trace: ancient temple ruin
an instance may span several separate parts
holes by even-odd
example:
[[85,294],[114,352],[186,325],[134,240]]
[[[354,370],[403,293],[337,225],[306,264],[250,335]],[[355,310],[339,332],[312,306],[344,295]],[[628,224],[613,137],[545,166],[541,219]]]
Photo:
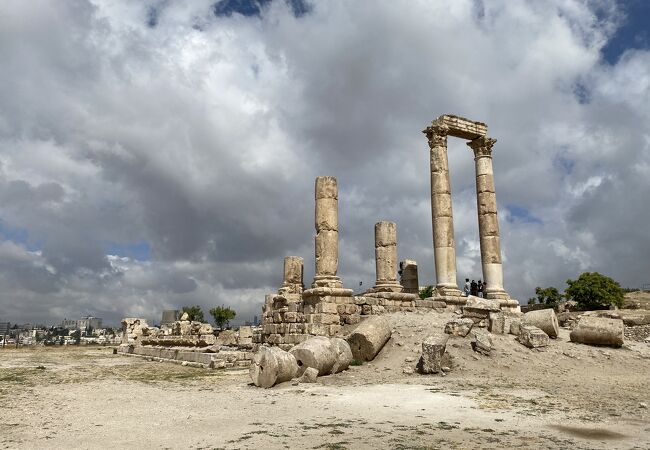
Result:
[[465,303],[457,284],[455,245],[450,181],[447,152],[447,137],[451,136],[468,140],[467,145],[473,150],[475,159],[477,203],[483,281],[487,283],[486,296],[490,299],[498,299],[503,308],[518,309],[518,302],[510,297],[504,289],[497,207],[492,161],[492,148],[497,140],[487,136],[487,124],[451,115],[442,115],[436,119],[423,131],[426,135],[430,149],[431,195],[434,251],[437,284],[435,297],[449,303]]
[[498,301],[501,309],[515,311],[519,308],[517,301],[511,298],[504,289],[497,210],[492,163],[492,148],[496,140],[487,136],[487,125],[451,115],[443,115],[434,120],[424,131],[428,139],[430,150],[430,162],[433,241],[436,272],[436,286],[432,298],[419,299],[417,262],[409,259],[400,262],[398,272],[397,243],[397,223],[385,221],[377,222],[374,229],[375,241],[376,279],[374,286],[361,295],[353,296],[352,290],[344,287],[338,275],[338,180],[330,176],[316,178],[315,185],[315,276],[310,288],[303,289],[303,258],[296,256],[285,257],[283,282],[277,294],[267,295],[263,311],[262,333],[255,338],[257,342],[289,347],[302,342],[312,335],[334,336],[341,332],[344,326],[358,323],[365,316],[403,310],[412,311],[418,308],[431,308],[442,309],[466,304],[467,297],[462,296],[457,284],[455,247],[451,193],[447,153],[447,135],[466,139],[475,156],[478,216],[483,276],[487,286],[486,297]]

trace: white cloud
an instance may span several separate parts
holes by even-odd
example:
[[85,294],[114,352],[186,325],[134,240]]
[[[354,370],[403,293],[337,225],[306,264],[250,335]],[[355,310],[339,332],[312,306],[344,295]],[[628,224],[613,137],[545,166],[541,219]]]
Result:
[[[420,130],[439,113],[454,113],[487,122],[496,142],[494,160],[507,288],[525,302],[537,285],[562,285],[583,270],[600,270],[630,286],[647,282],[649,237],[638,228],[650,215],[641,205],[648,196],[650,51],[628,51],[614,67],[602,62],[600,51],[622,17],[613,2],[440,1],[436,2],[315,2],[311,12],[296,19],[285,2],[275,1],[258,17],[214,17],[210,2],[91,2],[80,0],[54,5],[50,2],[7,2],[0,5],[0,228],[11,251],[0,251],[0,264],[8,268],[16,251],[26,260],[1,276],[0,314],[12,320],[57,320],[90,312],[112,321],[127,314],[156,318],[162,309],[192,303],[234,305],[244,320],[259,312],[264,293],[278,288],[284,254],[304,255],[306,283],[313,275],[313,178],[318,175],[336,175],[340,181],[340,274],[351,288],[374,281],[373,223],[384,219],[398,221],[399,255],[419,260],[421,284],[434,282],[427,145]],[[459,277],[480,278],[472,153],[461,141],[449,140]],[[131,245],[144,242],[151,246],[151,260],[143,262],[112,253],[105,243]],[[506,210],[515,204],[543,223],[513,219]],[[157,10],[156,28],[146,26],[151,6]],[[30,254],[25,248],[42,248],[41,254]]]

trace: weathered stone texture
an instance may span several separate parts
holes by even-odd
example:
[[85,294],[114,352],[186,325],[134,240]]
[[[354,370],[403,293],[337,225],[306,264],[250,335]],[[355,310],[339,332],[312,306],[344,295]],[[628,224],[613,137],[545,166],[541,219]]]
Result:
[[624,333],[625,327],[624,322],[620,319],[603,318],[583,316],[580,319],[576,327],[570,334],[570,340],[574,342],[592,345],[598,345],[618,347],[622,346],[624,342]]
[[464,337],[468,335],[472,328],[474,324],[473,320],[469,318],[460,318],[454,319],[446,323],[444,331],[448,334],[460,337]]
[[531,348],[535,348],[546,347],[549,343],[549,337],[544,331],[539,328],[535,326],[529,325],[521,325],[520,330],[518,337],[519,342],[527,347]]
[[523,315],[522,322],[525,325],[532,325],[537,327],[546,333],[549,337],[554,339],[558,337],[559,331],[559,324],[555,312],[552,308],[534,311],[531,311]]
[[418,363],[417,366],[418,371],[423,374],[438,373],[441,371],[442,361],[449,335],[444,333],[436,333],[425,338],[425,339],[422,343],[422,354]]
[[357,326],[350,334],[347,339],[351,349],[354,359],[365,361],[372,361],[386,343],[391,338],[391,330],[390,325],[384,317],[380,316],[373,316],[366,319]]

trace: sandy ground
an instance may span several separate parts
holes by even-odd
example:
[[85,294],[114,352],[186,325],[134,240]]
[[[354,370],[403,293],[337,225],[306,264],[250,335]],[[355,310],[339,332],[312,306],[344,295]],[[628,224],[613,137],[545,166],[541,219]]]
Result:
[[322,377],[317,384],[286,383],[264,391],[251,385],[246,371],[210,371],[116,355],[108,348],[44,348],[33,350],[0,350],[0,448],[225,448],[398,448],[567,448],[578,449],[608,448],[650,449],[650,344],[630,342],[620,349],[599,348],[569,343],[567,329],[543,352],[529,350],[517,343],[512,335],[493,336],[495,349],[489,358],[472,353],[468,338],[451,338],[446,349],[453,359],[452,370],[444,376],[405,375],[402,367],[416,365],[420,342],[431,328],[442,326],[452,314],[389,314],[395,329],[391,340],[374,361],[334,376]]

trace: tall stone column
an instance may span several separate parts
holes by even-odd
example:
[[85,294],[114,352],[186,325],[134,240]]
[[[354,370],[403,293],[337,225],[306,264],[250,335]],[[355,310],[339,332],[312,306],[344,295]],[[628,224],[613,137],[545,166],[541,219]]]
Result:
[[434,253],[437,283],[436,290],[440,295],[460,297],[461,293],[458,287],[456,277],[456,262],[451,194],[447,153],[447,138],[449,127],[436,120],[423,131],[427,136],[430,152],[431,188],[432,218]]
[[284,258],[283,283],[278,293],[285,294],[301,294],[304,288],[303,279],[303,258],[298,256],[288,256]]
[[338,191],[336,178],[329,176],[316,177],[315,188],[315,226],[316,230],[315,243],[315,275],[312,288],[322,287],[341,288],[342,284],[337,274],[338,266]]
[[486,294],[487,298],[505,300],[509,299],[509,295],[505,292],[503,285],[503,276],[499,229],[497,214],[497,207],[492,160],[492,147],[496,143],[496,139],[482,136],[467,143],[472,149],[475,156],[477,203],[482,268],[484,280],[487,284]]
[[395,223],[383,221],[375,224],[375,245],[376,267],[376,282],[373,290],[387,292],[402,292],[402,287],[397,281],[397,227]]

